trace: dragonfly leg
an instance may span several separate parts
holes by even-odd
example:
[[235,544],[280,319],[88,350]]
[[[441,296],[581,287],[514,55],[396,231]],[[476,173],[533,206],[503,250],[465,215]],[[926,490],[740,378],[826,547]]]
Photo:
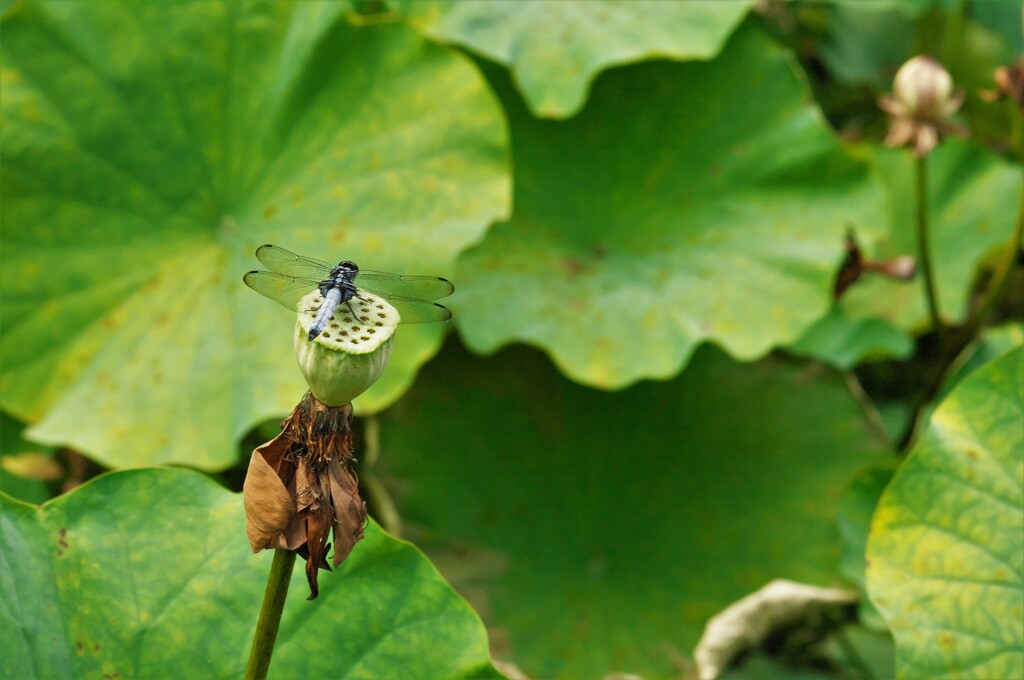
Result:
[[354,319],[357,324],[361,324],[363,322],[360,318],[356,313],[351,304],[351,300],[345,302],[352,314]]

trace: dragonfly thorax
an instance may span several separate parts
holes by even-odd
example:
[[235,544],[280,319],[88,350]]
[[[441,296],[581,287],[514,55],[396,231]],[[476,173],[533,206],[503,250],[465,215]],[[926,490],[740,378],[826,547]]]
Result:
[[341,302],[346,302],[356,294],[356,289],[354,280],[359,271],[358,265],[350,261],[342,261],[336,266],[332,268],[329,276],[321,282],[318,287],[321,293],[326,297],[328,293],[332,288],[338,288],[341,292]]

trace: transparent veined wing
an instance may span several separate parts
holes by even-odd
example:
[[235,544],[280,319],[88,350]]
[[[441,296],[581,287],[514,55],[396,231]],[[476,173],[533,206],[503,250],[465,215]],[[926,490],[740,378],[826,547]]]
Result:
[[[452,317],[452,313],[448,308],[434,302],[398,296],[379,296],[373,299],[367,291],[360,291],[351,301],[341,303],[335,310],[329,321],[344,324],[353,323],[370,326],[375,325],[391,325],[395,323],[393,315],[388,315],[382,306],[379,311],[373,307],[386,302],[398,311],[400,318],[397,323],[403,324],[426,323],[446,321]],[[303,311],[313,317],[323,301],[321,296],[315,296],[312,300],[313,305]]]
[[322,281],[333,270],[333,265],[320,260],[299,255],[274,245],[266,244],[259,247],[256,251],[256,257],[264,265],[273,272],[287,276],[315,278]]
[[401,318],[400,324],[426,323],[446,321],[452,318],[452,312],[447,307],[430,301],[400,296],[384,296],[388,303],[396,308]]
[[244,275],[243,280],[247,286],[264,296],[276,301],[289,310],[296,311],[298,300],[318,287],[319,280],[314,278],[288,276],[277,273],[264,271],[251,271]]
[[400,275],[377,271],[360,269],[356,276],[354,282],[358,287],[392,299],[396,297],[400,298],[428,300],[434,300],[446,297],[452,294],[454,290],[454,286],[449,280],[434,276]]
[[[358,291],[365,291],[385,299],[399,311],[402,323],[425,323],[446,321],[453,315],[448,308],[430,301],[448,296],[454,291],[453,283],[441,277],[400,275],[371,270],[359,270],[352,280]],[[244,276],[244,282],[255,291],[276,301],[289,310],[295,311],[299,299],[318,288],[320,283],[329,277],[334,266],[324,261],[299,255],[267,243],[256,250],[257,259],[271,271],[251,271]],[[340,310],[351,305],[343,303]]]

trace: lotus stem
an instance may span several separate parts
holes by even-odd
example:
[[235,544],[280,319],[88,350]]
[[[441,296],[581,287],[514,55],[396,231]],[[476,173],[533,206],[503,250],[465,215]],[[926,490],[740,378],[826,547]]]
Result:
[[916,164],[917,233],[919,257],[921,264],[927,302],[931,323],[932,330],[941,333],[942,325],[938,308],[938,302],[929,247],[929,226],[928,203],[927,170],[927,155],[917,157]]
[[293,567],[297,554],[292,550],[275,549],[262,606],[253,640],[244,680],[264,680],[267,675],[279,627],[284,604],[286,600]]

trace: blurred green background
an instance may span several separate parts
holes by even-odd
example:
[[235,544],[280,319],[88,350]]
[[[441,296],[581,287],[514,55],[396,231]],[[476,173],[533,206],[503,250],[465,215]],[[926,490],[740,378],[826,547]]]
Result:
[[[941,317],[952,326],[967,319],[979,282],[1018,220],[1022,170],[1011,149],[1012,105],[982,99],[995,69],[1022,54],[1021,3],[1009,0],[870,2],[364,0],[359,2],[150,2],[4,0],[2,10],[2,249],[0,319],[1,490],[27,502],[40,503],[106,470],[167,465],[193,468],[238,491],[251,448],[269,438],[306,389],[292,357],[290,317],[241,283],[261,243],[380,270],[446,276],[456,284],[451,325],[402,326],[385,377],[355,402],[361,477],[374,519],[422,549],[483,620],[500,670],[541,678],[598,678],[621,672],[661,678],[693,674],[693,649],[709,617],[776,577],[823,585],[863,582],[863,565],[840,571],[840,550],[865,541],[869,510],[842,537],[836,511],[864,476],[891,462],[927,352],[927,314],[920,283],[865,276],[838,302],[832,291],[850,230],[870,258],[916,255],[910,153],[882,147],[886,119],[875,103],[905,59],[924,52],[944,63],[967,98],[958,119],[972,135],[946,141],[929,157],[932,239]],[[845,639],[786,662],[753,660],[747,677],[865,677],[870,668],[891,672],[892,646],[882,621],[870,613]],[[976,355],[987,360],[1020,343],[1021,279],[1015,273],[999,334]],[[471,662],[421,671],[424,678],[482,673],[482,633],[476,631]],[[186,514],[229,501],[198,486]],[[148,514],[149,495],[126,494],[126,513]],[[144,650],[131,667],[139,678],[160,666]],[[45,645],[25,662],[46,678]],[[383,677],[385,665],[350,669],[350,677]],[[8,591],[5,610],[14,630],[24,627]],[[430,648],[429,626],[409,645]],[[201,671],[231,677],[237,665]]]

